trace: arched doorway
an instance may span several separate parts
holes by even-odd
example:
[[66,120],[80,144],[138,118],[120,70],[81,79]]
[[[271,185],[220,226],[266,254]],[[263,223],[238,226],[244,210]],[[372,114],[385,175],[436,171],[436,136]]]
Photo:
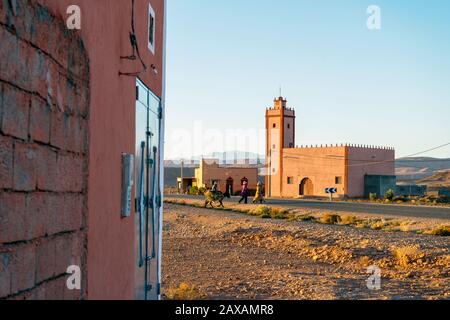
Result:
[[314,186],[312,181],[308,178],[304,178],[301,182],[301,183],[299,187],[299,195],[302,196],[310,196],[314,195]]

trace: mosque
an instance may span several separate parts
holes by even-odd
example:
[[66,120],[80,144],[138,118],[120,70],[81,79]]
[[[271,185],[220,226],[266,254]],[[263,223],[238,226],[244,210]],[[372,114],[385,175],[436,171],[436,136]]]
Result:
[[389,189],[395,189],[396,180],[395,173],[395,148],[344,144],[313,146],[296,146],[295,128],[296,124],[295,109],[287,107],[287,100],[281,97],[274,100],[274,106],[266,109],[266,162],[265,189],[267,197],[280,197],[293,198],[313,196],[319,197],[328,196],[327,189],[335,189],[337,197],[349,197],[353,198],[366,197],[371,193],[375,193],[379,196],[384,194]]

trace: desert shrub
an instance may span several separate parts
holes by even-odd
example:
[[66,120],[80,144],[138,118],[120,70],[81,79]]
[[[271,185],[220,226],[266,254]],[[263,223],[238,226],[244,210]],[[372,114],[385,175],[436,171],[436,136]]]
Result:
[[429,204],[436,200],[436,198],[432,196],[426,196],[418,198],[418,202],[422,203],[423,204]]
[[190,187],[188,193],[191,195],[198,195],[199,190],[198,187],[194,186],[192,187]]
[[326,214],[322,216],[319,221],[324,224],[336,224],[340,223],[341,219],[342,218],[338,215],[334,214]]
[[369,227],[374,230],[381,230],[386,226],[386,222],[382,220],[377,220],[369,222]]
[[444,236],[450,236],[450,226],[441,226],[425,231],[424,233],[429,235]]
[[394,199],[395,195],[394,191],[391,189],[389,189],[385,194],[384,199],[387,200],[392,201]]
[[353,225],[357,224],[358,220],[356,216],[350,215],[344,215],[341,217],[340,224],[345,225]]
[[411,225],[415,224],[413,223],[415,222],[406,221],[404,221],[399,223],[399,230],[403,232],[407,232],[410,231]]
[[309,215],[301,215],[303,216],[299,216],[298,219],[298,220],[303,221],[313,221],[316,219],[313,216]]
[[392,252],[396,260],[397,264],[403,267],[406,267],[412,263],[420,259],[425,257],[425,254],[420,251],[420,247],[418,245],[414,246],[409,246],[397,248],[393,248]]
[[369,199],[372,201],[376,201],[378,199],[378,195],[375,193],[370,193],[369,195]]
[[446,204],[450,203],[450,197],[444,195],[440,195],[442,196],[439,196],[436,200],[437,203],[442,204]]
[[384,219],[369,219],[367,222],[367,227],[374,230],[378,230],[389,229],[393,227],[399,226],[400,224],[401,223],[397,222],[388,221]]
[[178,287],[169,289],[167,294],[167,298],[171,300],[198,300],[202,298],[204,298],[203,297],[195,286],[191,286],[185,283],[183,283]]
[[252,211],[252,214],[258,216],[267,215],[271,216],[271,213],[272,209],[270,207],[262,205],[259,205],[257,208]]
[[271,216],[275,219],[284,220],[288,219],[288,218],[287,214],[283,212],[280,212],[274,215]]
[[252,215],[259,216],[263,218],[269,218],[278,219],[282,220],[289,219],[289,211],[284,209],[277,208],[273,208],[268,206],[263,205],[259,205],[256,209],[252,210],[251,209],[248,213]]
[[272,215],[276,215],[281,213],[284,212],[282,209],[278,208],[271,208],[270,211]]
[[408,200],[408,198],[404,196],[397,196],[393,198],[393,201],[399,203],[407,202]]
[[289,211],[284,209],[276,208],[271,208],[271,212],[270,213],[272,217],[272,218],[277,219],[281,219],[281,220],[289,218],[288,217]]
[[376,219],[358,220],[356,221],[354,225],[358,228],[368,228],[374,230],[382,230],[392,226],[391,222],[389,222],[383,219],[378,219],[374,218]]
[[371,262],[370,263],[370,258],[367,256],[362,256],[364,257],[360,257],[359,262],[359,264],[363,266],[363,267],[367,267],[369,266]]

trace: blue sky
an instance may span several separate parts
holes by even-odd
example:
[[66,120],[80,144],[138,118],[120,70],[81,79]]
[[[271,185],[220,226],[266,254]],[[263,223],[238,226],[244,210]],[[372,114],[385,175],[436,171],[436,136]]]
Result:
[[[280,86],[290,106],[295,107],[297,115],[297,144],[351,143],[394,146],[398,156],[408,155],[450,142],[450,0],[417,1],[397,0],[317,0],[313,1],[291,0],[168,0],[167,116],[166,158],[195,155],[209,151],[226,151],[243,148],[229,143],[225,146],[215,143],[214,137],[205,142],[209,148],[181,148],[187,144],[173,143],[196,130],[194,126],[201,126],[204,130],[213,129],[227,137],[226,130],[237,129],[263,130],[265,125],[264,116],[265,108],[271,106]],[[369,31],[366,25],[368,16],[366,12],[368,5],[378,5],[381,9],[381,31]],[[247,151],[263,153],[264,140],[246,144]],[[424,155],[450,158],[450,146]]]

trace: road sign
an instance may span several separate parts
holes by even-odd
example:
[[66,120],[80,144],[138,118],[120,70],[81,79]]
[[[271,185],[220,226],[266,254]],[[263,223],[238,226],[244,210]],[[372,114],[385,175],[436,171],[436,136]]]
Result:
[[333,194],[336,194],[338,190],[336,189],[338,188],[327,188],[326,187],[325,192],[330,195],[330,201],[333,201]]

